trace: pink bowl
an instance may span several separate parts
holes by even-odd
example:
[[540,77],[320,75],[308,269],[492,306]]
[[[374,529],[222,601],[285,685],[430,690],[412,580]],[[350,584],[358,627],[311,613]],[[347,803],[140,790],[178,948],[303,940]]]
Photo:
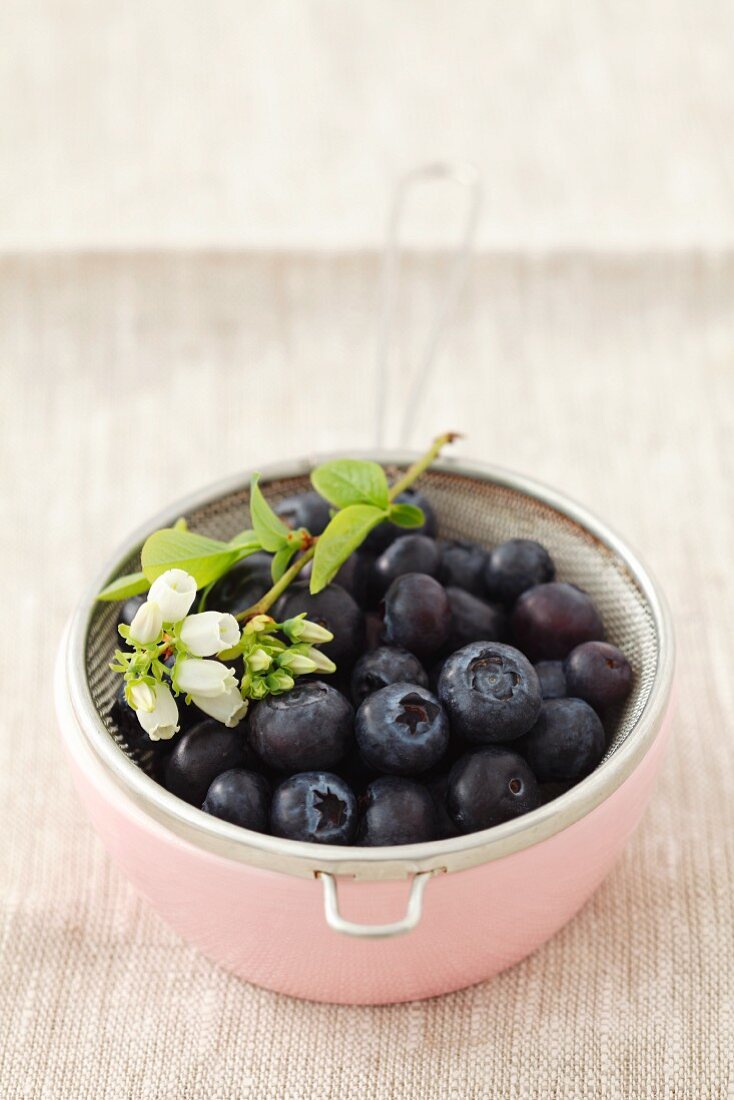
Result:
[[[57,662],[56,699],[60,728],[81,800],[109,852],[136,888],[183,937],[238,976],[272,990],[314,1000],[358,1004],[413,1000],[455,990],[489,977],[529,954],[569,920],[603,880],[639,821],[650,796],[668,735],[673,658],[672,632],[664,604],[645,570],[626,547],[586,512],[535,484],[474,465],[468,471],[444,462],[438,468],[527,494],[571,519],[622,560],[652,617],[656,641],[654,672],[640,713],[626,738],[593,774],[567,793],[526,816],[487,831],[441,842],[387,849],[323,848],[255,834],[209,817],[164,791],[121,751],[95,710],[83,665],[91,606],[89,599],[65,634]],[[198,501],[178,505],[174,515],[191,513]],[[151,522],[147,531],[169,520],[168,514]],[[232,489],[224,485],[200,500]],[[283,478],[283,471],[270,471],[270,479]]]

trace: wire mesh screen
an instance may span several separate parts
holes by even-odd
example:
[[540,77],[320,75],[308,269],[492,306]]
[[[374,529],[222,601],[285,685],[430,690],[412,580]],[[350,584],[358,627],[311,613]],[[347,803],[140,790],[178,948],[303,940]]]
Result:
[[[634,671],[633,689],[624,706],[606,716],[609,758],[630,734],[647,701],[656,672],[658,648],[654,618],[643,593],[621,559],[573,520],[529,494],[454,472],[430,471],[421,478],[420,486],[436,509],[441,537],[473,539],[488,548],[511,537],[532,537],[547,547],[556,563],[558,579],[572,582],[589,592],[603,617],[608,640],[623,649]],[[87,637],[86,666],[89,686],[96,707],[111,736],[141,767],[148,768],[151,754],[130,749],[108,713],[120,680],[108,668],[119,639],[116,628],[119,605],[97,604]],[[249,489],[243,488],[213,500],[185,517],[192,529],[225,540],[249,525]],[[311,487],[306,476],[269,481],[264,488],[272,502]],[[140,568],[138,554],[119,564],[118,576]]]

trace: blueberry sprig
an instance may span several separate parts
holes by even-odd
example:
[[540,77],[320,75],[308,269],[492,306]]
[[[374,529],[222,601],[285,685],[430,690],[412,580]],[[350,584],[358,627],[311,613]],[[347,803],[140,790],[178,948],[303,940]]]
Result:
[[[141,571],[114,580],[98,595],[101,601],[121,600],[149,591],[130,625],[118,628],[129,649],[117,650],[112,668],[125,677],[125,697],[152,740],[169,739],[179,730],[177,696],[228,726],[235,726],[246,712],[248,702],[292,690],[299,675],[334,672],[337,666],[316,647],[334,640],[331,632],[299,615],[279,624],[267,613],[309,561],[313,561],[310,583],[312,595],[323,590],[376,526],[387,521],[403,528],[421,528],[426,518],[420,508],[397,499],[428,468],[444,446],[458,437],[446,432],[390,487],[383,468],[373,461],[340,459],[321,464],[310,475],[314,488],[331,507],[331,517],[322,534],[314,536],[304,525],[292,530],[264,499],[256,473],[251,481],[250,506],[252,526],[225,543],[189,530],[184,519],[149,536],[141,550]],[[271,553],[271,588],[254,604],[235,616],[207,609],[207,598],[215,583],[241,561],[259,551]],[[242,660],[241,679],[224,661]],[[201,592],[197,613],[189,614],[197,592]]]

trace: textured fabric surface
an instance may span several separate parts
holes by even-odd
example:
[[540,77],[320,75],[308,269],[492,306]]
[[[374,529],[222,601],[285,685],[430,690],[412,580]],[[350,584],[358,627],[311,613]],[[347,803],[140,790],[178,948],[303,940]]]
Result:
[[[0,260],[0,368],[2,379],[0,563],[4,578],[0,640],[0,1094],[4,1099],[191,1098],[499,1098],[503,1100],[652,1097],[674,1100],[724,1098],[734,1086],[734,761],[732,660],[734,484],[734,261],[681,254],[674,258],[483,258],[478,262],[426,406],[413,423],[413,446],[445,426],[466,431],[463,453],[533,474],[587,503],[640,549],[669,593],[679,639],[678,711],[673,741],[652,806],[618,867],[578,917],[537,954],[489,983],[423,1004],[363,1009],[308,1005],[247,986],[218,970],[176,938],[135,895],[110,864],[77,805],[55,732],[49,678],[56,642],[80,589],[121,537],[170,499],[236,469],[310,451],[371,445],[376,264],[371,258],[165,256],[10,259]],[[401,339],[391,373],[394,412],[419,347],[439,272],[436,260],[408,264]]]
[[[734,150],[729,139],[734,119],[734,7],[725,0],[527,0],[520,7],[494,0],[177,0],[174,18],[169,0],[3,0],[0,17],[0,249],[200,247],[355,248],[381,244],[390,182],[415,164],[446,157],[477,162],[486,183],[487,201],[479,238],[486,247],[691,247],[734,242]],[[417,203],[414,237],[435,246],[456,235],[446,231],[446,215]]]

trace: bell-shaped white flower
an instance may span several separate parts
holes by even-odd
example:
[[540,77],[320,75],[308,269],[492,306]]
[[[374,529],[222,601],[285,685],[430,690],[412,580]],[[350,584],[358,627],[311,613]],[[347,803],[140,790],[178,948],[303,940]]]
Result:
[[180,728],[177,704],[167,684],[159,683],[154,686],[140,682],[130,689],[131,701],[135,709],[139,723],[152,741],[171,739]]
[[234,615],[212,611],[206,611],[187,616],[180,628],[180,638],[188,650],[197,657],[209,657],[236,645],[240,638],[240,629]]
[[178,690],[190,695],[215,697],[225,693],[233,686],[237,688],[237,680],[234,670],[215,660],[205,660],[197,658],[186,658],[176,662],[175,673],[175,685]]
[[197,707],[206,714],[230,728],[237,726],[248,710],[248,702],[242,699],[235,679],[234,684],[230,684],[225,691],[215,696],[192,693],[192,700]]
[[168,623],[177,623],[186,616],[192,605],[196,595],[197,588],[195,579],[188,573],[180,569],[170,569],[159,576],[152,584],[147,599],[157,604],[161,611],[163,622]]
[[159,605],[151,600],[147,600],[140,607],[133,618],[129,628],[129,639],[140,644],[147,644],[157,641],[160,635],[163,623],[163,617]]

